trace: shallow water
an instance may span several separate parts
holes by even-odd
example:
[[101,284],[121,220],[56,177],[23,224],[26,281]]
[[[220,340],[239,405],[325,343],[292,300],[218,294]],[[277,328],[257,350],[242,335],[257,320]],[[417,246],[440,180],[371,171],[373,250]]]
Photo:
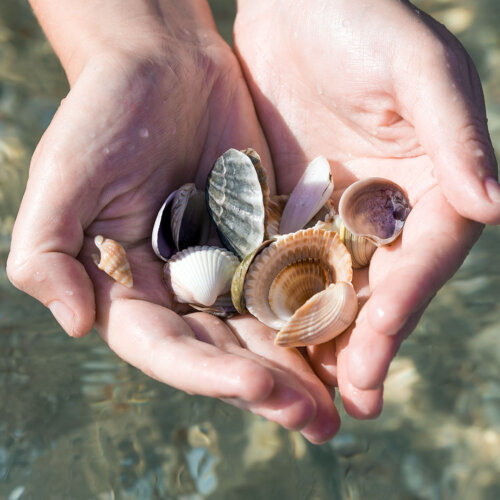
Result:
[[[94,333],[77,342],[65,336],[45,308],[10,286],[4,273],[12,226],[26,182],[30,155],[67,89],[64,75],[24,1],[4,0],[0,6],[0,389],[0,499],[30,499],[265,499],[279,497],[289,499],[500,499],[500,266],[498,259],[500,228],[487,228],[458,273],[437,295],[413,335],[406,341],[391,368],[386,385],[384,411],[377,421],[358,422],[343,414],[343,426],[338,436],[322,447],[309,446],[298,434],[284,431],[273,424],[213,400],[189,396],[151,380],[117,358]],[[500,147],[500,12],[497,0],[423,0],[417,3],[453,30],[471,54],[483,80],[491,132],[497,151]],[[213,2],[224,33],[229,36],[233,10],[232,1]]]

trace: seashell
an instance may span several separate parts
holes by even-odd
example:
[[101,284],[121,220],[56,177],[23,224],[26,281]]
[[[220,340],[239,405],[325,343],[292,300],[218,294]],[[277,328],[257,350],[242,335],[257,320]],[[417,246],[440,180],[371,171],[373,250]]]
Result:
[[98,255],[92,255],[94,262],[98,268],[104,271],[116,281],[129,288],[133,288],[133,278],[129,262],[124,249],[123,246],[114,240],[108,238],[104,238],[102,235],[98,235],[94,238],[94,242],[100,252],[100,260]]
[[224,246],[243,258],[262,243],[264,238],[265,216],[264,196],[259,178],[259,174],[250,157],[243,153],[234,149],[230,149],[217,159],[208,176],[206,188],[206,199],[210,215],[216,226],[221,240]]
[[320,209],[330,197],[333,191],[333,180],[329,163],[325,157],[319,156],[312,160],[307,167],[299,181],[292,192],[288,201],[284,209],[280,224],[279,233],[284,234],[291,233],[302,229]]
[[366,237],[353,234],[349,231],[339,217],[340,222],[338,232],[340,239],[345,245],[351,255],[353,268],[358,269],[368,266],[375,251],[376,251],[377,247],[371,240]]
[[159,211],[153,228],[152,245],[156,255],[166,261],[172,253],[174,247],[178,250],[182,250],[191,246],[204,245],[207,241],[210,228],[210,218],[206,209],[204,193],[196,189],[194,183],[188,183],[171,193]]
[[269,239],[275,236],[280,234],[279,229],[281,219],[284,208],[289,198],[289,195],[275,195],[271,196],[267,207],[266,219],[265,232],[266,239]]
[[171,215],[171,206],[174,198],[178,190],[171,192],[161,207],[156,217],[152,232],[152,247],[155,254],[161,259],[165,261],[171,256],[175,249],[175,245],[172,238],[170,221]]
[[247,272],[255,257],[262,249],[270,245],[270,244],[277,239],[274,238],[269,240],[264,241],[260,246],[255,249],[240,262],[233,275],[231,286],[231,291],[232,301],[235,308],[240,314],[244,314],[247,312],[243,290]]
[[201,306],[212,306],[220,295],[227,294],[230,290],[232,277],[239,262],[236,256],[225,249],[205,246],[194,246],[177,253],[165,264],[163,272],[165,282],[177,301],[183,303],[193,304]]
[[318,344],[332,339],[347,329],[356,317],[358,310],[358,301],[356,293],[351,283],[341,282],[330,285],[322,291],[312,296],[299,308],[295,312],[284,327],[280,330],[275,339],[275,344],[284,347],[294,347]]
[[228,318],[232,316],[237,312],[233,304],[232,300],[231,293],[227,293],[219,296],[216,300],[211,306],[202,306],[195,304],[190,304],[193,308],[197,310],[202,312],[206,312],[219,317],[224,318]]
[[[255,256],[247,272],[243,288],[244,297],[248,311],[266,325],[278,330],[283,329],[298,307],[331,284],[341,281],[350,282],[352,278],[351,258],[345,246],[341,243],[337,233],[315,228],[310,228],[278,237]],[[289,298],[286,294],[298,294],[298,298]],[[303,335],[310,335],[305,331]]]
[[400,186],[386,179],[373,177],[361,180],[354,183],[345,190],[339,202],[339,214],[347,229],[353,234],[366,237],[378,246],[389,244],[395,240],[401,232],[405,221],[410,211],[410,206],[407,196]]

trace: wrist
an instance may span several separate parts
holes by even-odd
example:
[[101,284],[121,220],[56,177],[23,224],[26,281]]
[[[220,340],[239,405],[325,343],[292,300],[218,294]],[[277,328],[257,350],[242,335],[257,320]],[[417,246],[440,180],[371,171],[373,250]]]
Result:
[[205,0],[184,0],[180,2],[176,0],[123,0],[102,2],[102,0],[69,0],[65,3],[58,0],[30,0],[33,10],[60,60],[71,84],[73,83],[89,60],[102,54],[117,53],[128,54],[134,57],[144,57],[154,60],[163,54],[177,42],[184,44],[198,44],[207,37],[207,33],[217,33],[209,6]]

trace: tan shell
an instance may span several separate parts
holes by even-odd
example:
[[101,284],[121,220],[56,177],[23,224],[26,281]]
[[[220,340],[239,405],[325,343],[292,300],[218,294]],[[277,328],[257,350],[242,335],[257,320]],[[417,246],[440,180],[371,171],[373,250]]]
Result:
[[281,219],[284,208],[289,198],[289,195],[275,195],[270,197],[267,208],[266,219],[265,234],[267,240],[275,236],[280,234],[279,229]]
[[108,238],[104,238],[102,235],[98,235],[94,238],[94,242],[100,252],[100,260],[98,255],[93,255],[93,259],[98,268],[104,271],[116,281],[129,288],[132,288],[133,284],[133,278],[129,262],[125,250],[121,244],[114,240]]
[[330,340],[346,330],[356,317],[358,309],[358,302],[356,293],[351,283],[339,282],[330,285],[324,290],[314,295],[309,299],[294,313],[285,326],[279,332],[275,339],[275,344],[285,347],[293,347],[318,344]]
[[[331,232],[316,228],[311,228],[279,237],[255,257],[248,271],[244,285],[244,294],[247,310],[265,324],[275,329],[282,329],[298,308],[311,297],[333,283],[341,281],[350,282],[352,278],[351,258],[345,246],[341,243],[337,233]],[[283,297],[283,293],[298,294],[298,298]],[[303,332],[304,337],[310,336],[310,332]]]
[[358,269],[368,266],[375,251],[376,251],[377,247],[374,243],[367,238],[363,236],[356,235],[350,232],[346,227],[343,222],[340,222],[339,232],[339,236],[341,240],[346,246],[351,255],[353,268]]

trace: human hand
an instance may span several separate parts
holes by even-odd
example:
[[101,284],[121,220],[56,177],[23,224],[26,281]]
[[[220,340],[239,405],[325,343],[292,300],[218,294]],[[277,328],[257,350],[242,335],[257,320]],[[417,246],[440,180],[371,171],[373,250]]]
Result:
[[332,342],[309,349],[310,360],[316,371],[327,384],[338,385],[346,410],[356,418],[374,417],[381,411],[383,384],[390,362],[402,341],[415,327],[423,311],[440,287],[454,274],[481,233],[481,223],[500,224],[500,189],[496,181],[496,162],[488,133],[481,85],[473,63],[457,40],[441,25],[409,3],[395,0],[291,1],[258,1],[240,0],[235,27],[235,43],[273,158],[278,192],[290,192],[310,159],[321,154],[330,159],[335,185],[334,199],[338,201],[343,190],[357,178],[376,176],[389,178],[406,188],[413,208],[407,220],[402,236],[394,245],[377,249],[369,268],[355,273],[355,284],[363,306],[354,326]]
[[[162,263],[153,255],[150,236],[155,215],[168,193],[183,183],[195,181],[201,187],[215,158],[230,147],[255,147],[262,155],[264,165],[270,165],[269,154],[235,55],[217,34],[207,5],[199,0],[161,3],[156,11],[152,6],[155,2],[133,0],[116,8],[111,2],[74,2],[75,11],[64,6],[59,10],[41,0],[33,5],[67,72],[72,87],[39,144],[32,160],[29,180],[15,226],[8,263],[10,281],[48,306],[65,330],[75,338],[86,334],[95,323],[100,335],[119,356],[152,377],[187,392],[221,398],[290,428],[299,429],[312,442],[321,442],[335,434],[339,421],[330,394],[298,352],[274,347],[270,330],[251,318],[238,318],[225,322],[204,313],[178,315],[161,279]],[[90,256],[97,251],[92,240],[98,233],[125,244],[134,277],[134,288],[127,289],[96,268]],[[269,172],[270,185],[274,189],[273,172]]]

